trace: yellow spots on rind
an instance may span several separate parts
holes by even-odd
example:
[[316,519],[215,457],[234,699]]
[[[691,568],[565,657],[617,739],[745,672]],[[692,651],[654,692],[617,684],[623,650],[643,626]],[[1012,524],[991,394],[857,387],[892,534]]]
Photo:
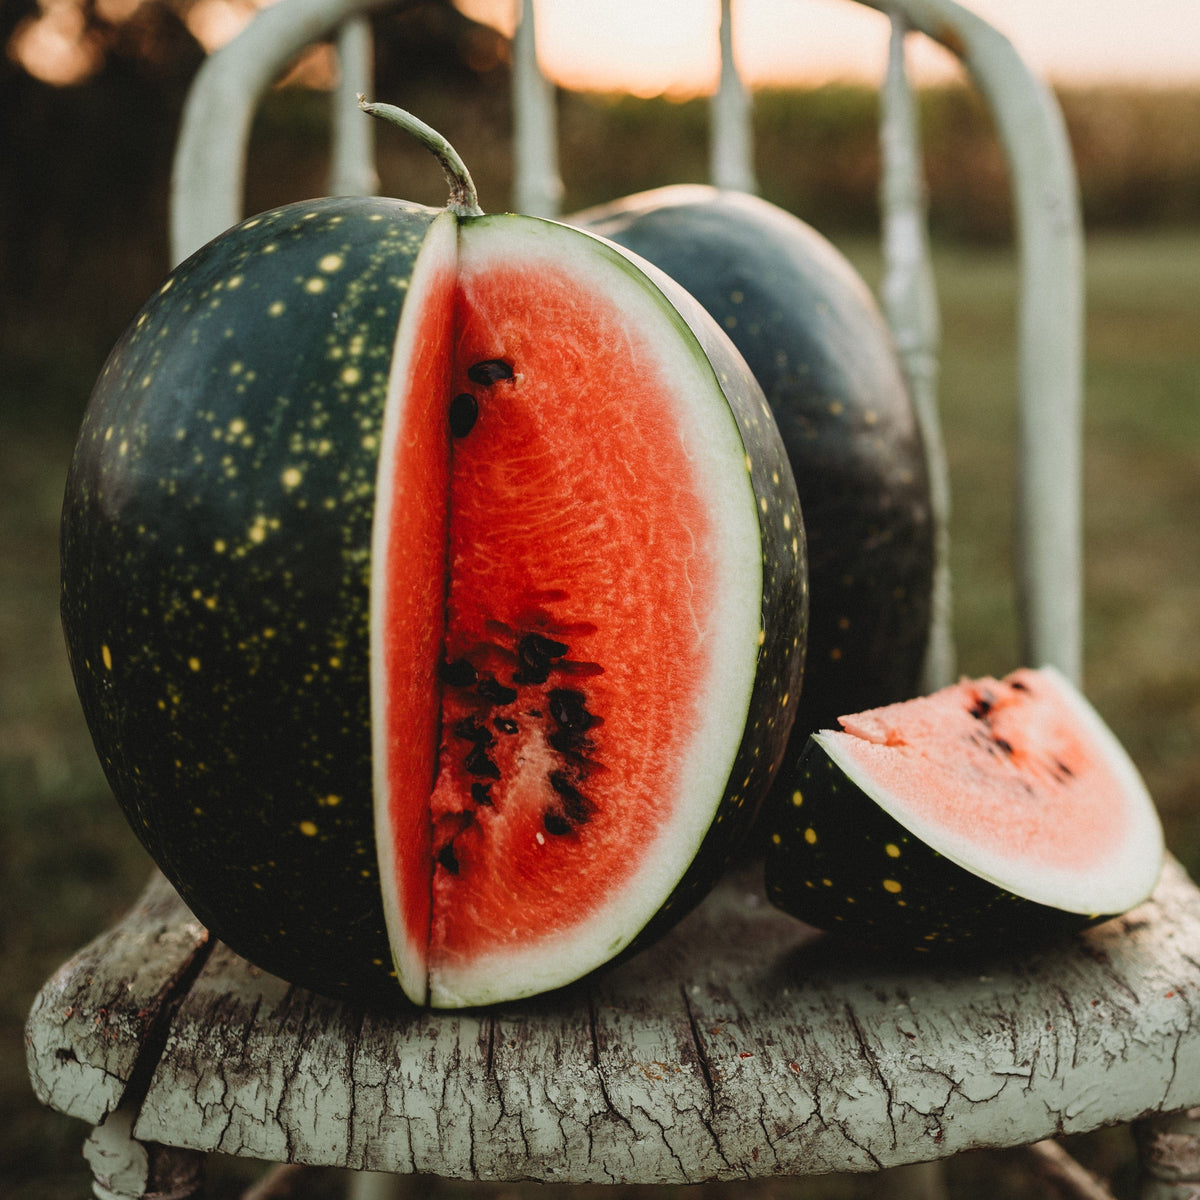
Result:
[[893,895],[902,892],[902,886],[899,881],[889,878],[884,878],[882,882],[883,889]]
[[816,843],[818,839],[818,836],[814,828],[810,826],[804,830],[804,839],[807,844],[812,845]]
[[187,663],[188,668],[193,672],[199,672],[202,668],[202,664],[199,658],[193,655],[188,658]]
[[900,857],[901,852],[899,846],[894,843],[887,843],[884,848],[887,857],[896,858]]
[[108,644],[101,645],[101,659],[106,670],[112,670],[113,662],[112,654]]
[[300,833],[306,837],[314,837],[318,832],[318,826],[310,820],[304,820],[299,823],[298,828]]

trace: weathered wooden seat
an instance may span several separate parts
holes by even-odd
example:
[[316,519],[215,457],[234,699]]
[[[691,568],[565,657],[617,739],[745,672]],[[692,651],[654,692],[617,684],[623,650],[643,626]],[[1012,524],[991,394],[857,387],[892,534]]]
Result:
[[[1115,1123],[1136,1122],[1144,1167],[1143,1200],[1200,1194],[1200,1026],[1192,1006],[1200,991],[1200,892],[1171,859],[1151,903],[1054,951],[918,970],[889,965],[826,938],[768,907],[753,866],[727,881],[666,939],[618,968],[550,996],[485,1011],[377,1013],[319,998],[266,975],[209,938],[164,880],[155,876],[133,911],[62,967],[38,995],[27,1025],[30,1077],[43,1103],[96,1126],[86,1148],[100,1198],[198,1195],[206,1153],[397,1174],[570,1183],[675,1183],[877,1170],[938,1160],[971,1148],[1015,1147]],[[885,118],[885,301],[938,457],[933,412],[936,314],[928,282],[914,136],[901,64],[908,27],[937,38],[960,55],[991,104],[1013,165],[1022,253],[1020,586],[1027,662],[1052,662],[1077,679],[1080,660],[1079,396],[1081,319],[1078,208],[1058,112],[1001,36],[948,0],[865,1],[896,14]],[[296,48],[380,0],[284,0],[209,64],[197,84],[177,162],[176,253],[179,258],[237,217],[241,157],[252,99]],[[557,178],[528,22],[518,38],[519,208],[553,213]],[[747,187],[747,160],[736,79],[730,75],[714,114],[714,180]],[[936,684],[951,670],[946,591],[926,678]],[[363,188],[370,171],[360,144],[339,171]],[[351,26],[341,45],[348,62],[364,55],[361,26]],[[256,75],[241,93],[227,87],[240,58]],[[348,70],[345,91],[362,86]]]
[[[1152,902],[1055,953],[923,971],[901,970],[839,947],[767,906],[753,873],[731,879],[664,941],[612,972],[549,997],[481,1012],[374,1014],[290,988],[209,940],[164,880],[156,879],[124,921],[75,957],[45,986],[30,1017],[32,1073],[44,1102],[98,1125],[87,1153],[109,1196],[173,1194],[169,1186],[197,1177],[204,1152],[376,1171],[567,1183],[691,1182],[752,1177],[877,1170],[981,1147],[1023,1146],[1055,1135],[1177,1112],[1200,1103],[1200,1045],[1192,1006],[1200,988],[1200,893],[1172,861]],[[1145,1126],[1161,1159],[1165,1133],[1151,1120]]]

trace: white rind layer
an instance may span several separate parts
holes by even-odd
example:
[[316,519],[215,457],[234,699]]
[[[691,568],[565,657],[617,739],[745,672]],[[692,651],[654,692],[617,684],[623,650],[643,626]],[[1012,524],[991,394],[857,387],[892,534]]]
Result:
[[404,910],[391,822],[389,731],[397,726],[388,714],[391,701],[384,664],[387,660],[385,645],[388,587],[394,573],[388,570],[388,540],[397,488],[394,478],[395,448],[404,430],[405,404],[411,397],[406,367],[421,350],[416,343],[422,324],[420,319],[427,295],[441,286],[446,272],[455,268],[457,257],[457,220],[448,212],[440,214],[430,225],[413,269],[396,335],[381,434],[373,534],[370,614],[372,757],[376,846],[383,907],[398,981],[406,996],[418,1003],[424,1003],[427,995],[428,917],[415,923],[424,926],[424,936],[414,938],[412,915]]

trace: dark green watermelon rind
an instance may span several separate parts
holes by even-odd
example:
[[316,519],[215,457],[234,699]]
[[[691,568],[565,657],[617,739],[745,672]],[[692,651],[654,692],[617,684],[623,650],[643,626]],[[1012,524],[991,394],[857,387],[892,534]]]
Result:
[[329,994],[398,997],[380,897],[373,829],[369,693],[368,578],[379,435],[389,363],[412,262],[437,211],[393,201],[355,198],[297,203],[248,220],[198,252],[169,277],[115,348],[92,395],[69,474],[62,522],[62,617],[78,691],[105,772],[136,834],[197,915],[221,940],[267,970]]
[[737,855],[782,762],[801,694],[808,618],[808,579],[804,522],[789,462],[762,390],[734,346],[698,302],[658,268],[628,251],[620,250],[661,290],[705,355],[727,401],[745,451],[745,463],[756,499],[762,557],[761,638],[743,734],[724,792],[712,824],[694,860],[661,908],[620,958],[652,942],[704,898]]
[[838,716],[910,698],[918,687],[930,622],[933,560],[933,530],[926,462],[913,405],[888,328],[870,292],[846,259],[816,231],[759,198],[697,185],[661,188],[571,218],[653,262],[694,296],[729,335],[758,380],[771,407],[794,472],[806,524],[811,602],[805,682],[792,737],[797,750],[811,731],[834,725]]
[[1117,914],[1077,914],[1029,900],[997,886],[938,853],[893,818],[844,773],[815,739],[810,738],[796,762],[785,769],[790,795],[780,794],[769,815],[765,876],[768,897],[776,907],[816,927],[890,955],[985,955],[1051,944]]

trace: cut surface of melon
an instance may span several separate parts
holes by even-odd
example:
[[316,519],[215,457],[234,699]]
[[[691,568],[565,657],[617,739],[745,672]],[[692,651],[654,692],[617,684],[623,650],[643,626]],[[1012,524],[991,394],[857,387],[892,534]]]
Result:
[[586,235],[549,222],[510,217],[438,221],[418,259],[398,332],[381,453],[372,578],[376,824],[385,907],[399,980],[410,997],[442,1006],[488,1003],[565,984],[613,957],[658,910],[694,857],[721,800],[740,740],[755,675],[762,587],[757,514],[739,433],[710,364],[674,308],[621,254]]
[[813,737],[846,775],[887,812],[938,853],[1016,895],[1074,913],[1120,913],[1147,898],[1158,878],[1163,852],[1161,823],[1138,771],[1111,731],[1083,696],[1054,668],[1021,669],[1001,679],[966,680],[931,695],[840,719],[842,731],[824,731]]

